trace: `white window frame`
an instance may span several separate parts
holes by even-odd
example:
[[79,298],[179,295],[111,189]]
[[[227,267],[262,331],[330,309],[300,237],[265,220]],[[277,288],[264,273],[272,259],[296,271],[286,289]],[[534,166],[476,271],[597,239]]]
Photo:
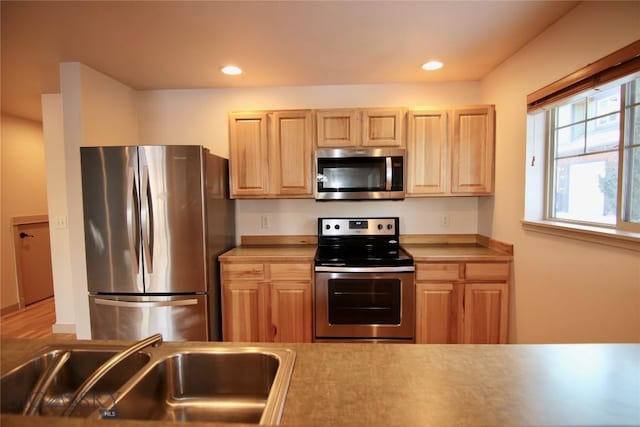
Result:
[[[553,136],[554,128],[551,116],[557,107],[589,96],[596,92],[594,88],[559,100],[546,106],[544,110],[529,114],[527,124],[527,165],[525,197],[525,217],[522,222],[525,229],[560,236],[610,245],[640,252],[640,224],[623,221],[623,189],[625,161],[624,156],[629,134],[625,126],[629,114],[626,105],[626,90],[620,90],[619,100],[621,105],[619,114],[620,138],[618,149],[618,182],[616,224],[613,225],[568,219],[561,219],[553,216],[555,163]],[[624,78],[597,88],[602,89],[621,85],[640,77],[640,72],[635,72]],[[597,126],[599,117],[590,118]]]

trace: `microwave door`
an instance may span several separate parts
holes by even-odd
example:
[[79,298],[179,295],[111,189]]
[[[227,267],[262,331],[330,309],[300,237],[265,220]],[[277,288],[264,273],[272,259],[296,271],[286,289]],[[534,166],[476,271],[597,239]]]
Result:
[[326,192],[330,191],[335,192],[357,192],[380,191],[387,189],[388,174],[386,166],[387,162],[385,158],[363,158],[335,159],[322,159],[318,161],[319,184],[319,190]]

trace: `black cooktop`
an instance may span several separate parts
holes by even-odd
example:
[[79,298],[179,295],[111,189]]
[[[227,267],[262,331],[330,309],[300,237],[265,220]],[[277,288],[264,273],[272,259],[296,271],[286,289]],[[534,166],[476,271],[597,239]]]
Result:
[[398,246],[385,248],[363,245],[346,247],[338,246],[320,246],[316,253],[315,264],[321,266],[337,266],[360,267],[376,266],[380,267],[403,266],[409,266],[413,265],[413,259],[404,249]]
[[316,266],[378,267],[412,266],[413,259],[399,244],[399,220],[396,216],[389,218],[318,218],[318,248],[315,259]]

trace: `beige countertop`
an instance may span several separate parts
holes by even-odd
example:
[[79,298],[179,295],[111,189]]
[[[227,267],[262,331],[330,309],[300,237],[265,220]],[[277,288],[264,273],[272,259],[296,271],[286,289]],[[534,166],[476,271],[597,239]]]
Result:
[[403,244],[402,247],[413,257],[415,262],[428,261],[510,261],[514,258],[511,254],[495,249],[475,244]]
[[[415,261],[444,261],[453,262],[482,261],[511,261],[513,257],[513,245],[493,240],[484,235],[401,235],[401,244],[413,257]],[[292,262],[301,261],[313,261],[317,246],[317,236],[242,236],[243,244],[220,255],[219,259],[224,262],[275,262],[288,260]]]
[[263,262],[294,261],[313,262],[317,247],[316,245],[262,245],[260,246],[239,246],[228,251],[219,256],[219,260],[225,262],[243,262],[259,260]]
[[[498,345],[339,344],[264,344],[259,345],[292,348],[298,353],[282,419],[282,426],[364,426],[521,425],[640,425],[640,344]],[[16,365],[18,361],[51,341],[35,340],[2,340],[2,372]],[[71,420],[34,417],[27,423],[33,427],[47,427],[108,425],[114,421]],[[117,425],[134,426],[175,426],[184,424],[165,422],[124,422]],[[23,417],[2,415],[2,426],[26,425]],[[192,423],[196,426],[228,425],[209,423]],[[232,346],[228,342],[209,345]]]

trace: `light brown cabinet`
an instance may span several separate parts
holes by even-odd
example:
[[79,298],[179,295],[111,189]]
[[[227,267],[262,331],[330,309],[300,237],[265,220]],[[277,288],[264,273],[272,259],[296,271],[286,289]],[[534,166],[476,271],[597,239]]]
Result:
[[267,113],[231,113],[229,117],[230,156],[229,160],[231,195],[233,197],[266,196],[269,192],[267,120]]
[[249,113],[229,113],[231,195],[235,198],[313,198],[313,153],[312,116],[309,110],[282,111]]
[[222,282],[222,320],[224,341],[259,342],[312,342],[312,276],[313,266],[309,263],[239,263],[223,262],[221,266]]
[[404,146],[403,131],[405,110],[398,108],[389,109],[344,109],[316,110],[317,146],[322,148],[327,147],[345,148],[362,146],[367,147],[399,147]]
[[457,107],[450,109],[430,109],[409,111],[407,115],[408,128],[407,147],[408,168],[407,173],[407,196],[416,197],[454,195],[489,195],[493,193],[495,111],[492,105]]
[[416,270],[416,343],[506,343],[508,327],[508,283],[510,271],[510,263],[506,262],[441,262],[417,262]]

